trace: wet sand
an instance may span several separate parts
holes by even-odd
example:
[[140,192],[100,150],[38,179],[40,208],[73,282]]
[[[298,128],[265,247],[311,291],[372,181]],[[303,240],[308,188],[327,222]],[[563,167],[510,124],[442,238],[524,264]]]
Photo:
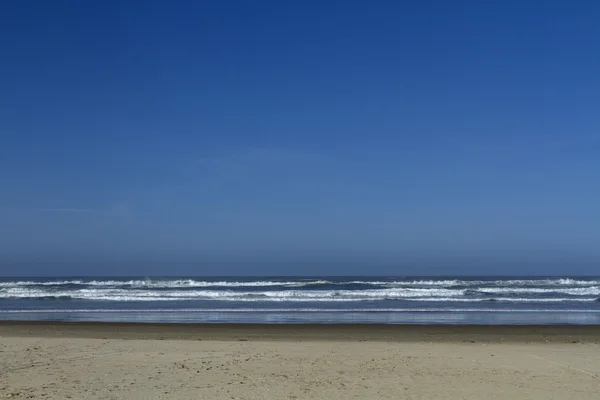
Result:
[[416,399],[598,399],[600,395],[600,326],[413,326],[367,325],[214,325],[5,322],[0,324],[0,398],[49,399]]

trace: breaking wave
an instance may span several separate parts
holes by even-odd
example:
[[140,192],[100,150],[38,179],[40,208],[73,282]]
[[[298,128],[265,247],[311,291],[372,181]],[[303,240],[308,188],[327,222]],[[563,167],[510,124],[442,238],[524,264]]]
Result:
[[479,303],[483,302],[532,304],[537,303],[581,303],[597,301],[600,297],[600,280],[595,278],[475,279],[421,279],[401,278],[373,279],[305,278],[217,279],[177,278],[93,279],[76,278],[64,279],[0,280],[0,301],[64,301],[73,300],[103,302],[153,302],[200,301],[215,304],[219,302],[304,303],[382,302],[397,301],[432,303]]

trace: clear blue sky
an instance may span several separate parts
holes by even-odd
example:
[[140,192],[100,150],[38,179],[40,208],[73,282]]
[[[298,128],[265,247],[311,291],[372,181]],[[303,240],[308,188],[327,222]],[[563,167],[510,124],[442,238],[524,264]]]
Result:
[[131,274],[141,275],[208,274],[598,274],[600,268],[600,2],[594,1],[293,1],[22,1],[0,2],[0,275]]

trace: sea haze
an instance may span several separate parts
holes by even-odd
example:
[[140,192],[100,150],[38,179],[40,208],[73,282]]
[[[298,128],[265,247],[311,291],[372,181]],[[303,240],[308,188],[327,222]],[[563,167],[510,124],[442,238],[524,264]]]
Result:
[[0,320],[46,320],[146,322],[320,323],[414,323],[437,324],[445,323],[520,324],[524,323],[551,324],[600,324],[600,277],[423,277],[161,277],[118,277],[8,278],[0,279]]

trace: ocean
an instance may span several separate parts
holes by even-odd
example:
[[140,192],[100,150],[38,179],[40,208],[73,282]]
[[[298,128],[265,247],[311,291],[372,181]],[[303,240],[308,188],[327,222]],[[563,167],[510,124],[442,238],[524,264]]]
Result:
[[600,324],[600,277],[339,277],[114,277],[90,278],[80,277],[46,278],[0,278],[0,320],[193,323],[335,323],[434,324]]

